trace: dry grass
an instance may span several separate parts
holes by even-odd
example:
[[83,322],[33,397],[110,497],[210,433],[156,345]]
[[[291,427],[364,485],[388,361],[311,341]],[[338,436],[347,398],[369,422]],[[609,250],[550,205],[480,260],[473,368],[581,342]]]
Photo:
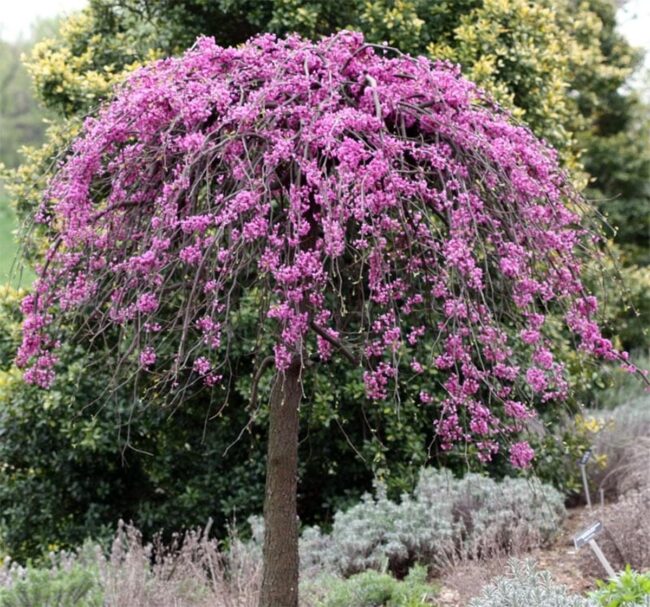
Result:
[[650,426],[645,435],[626,438],[622,438],[615,443],[616,437],[604,437],[612,441],[605,445],[604,451],[607,455],[607,463],[606,467],[597,478],[599,484],[609,495],[623,496],[629,492],[643,490],[650,487]]
[[[608,498],[618,500],[593,514],[595,518],[599,518],[605,526],[605,532],[598,542],[615,569],[621,569],[628,564],[640,571],[650,568],[650,398],[646,396],[632,400],[602,415],[608,423],[597,438],[595,446],[598,454],[606,456],[606,467],[602,470],[593,472],[595,482],[606,491]],[[588,549],[582,553],[581,567],[585,573],[604,578],[602,567]]]
[[109,555],[100,561],[100,575],[105,591],[105,606],[110,607],[256,607],[261,577],[261,561],[256,549],[233,538],[227,551],[221,550],[216,540],[208,539],[208,530],[191,532],[175,537],[171,545],[165,546],[159,541],[149,544],[143,544],[141,534],[131,526],[121,524]]
[[482,589],[498,576],[503,574],[509,558],[504,556],[482,561],[467,561],[461,562],[448,569],[437,581],[443,586],[435,601],[441,607],[451,607],[466,606],[471,599],[479,595]]
[[598,454],[606,456],[606,466],[601,470],[593,471],[593,480],[611,496],[621,496],[630,491],[638,491],[650,486],[650,398],[646,397],[629,402],[601,415],[608,423],[596,438],[595,447]]

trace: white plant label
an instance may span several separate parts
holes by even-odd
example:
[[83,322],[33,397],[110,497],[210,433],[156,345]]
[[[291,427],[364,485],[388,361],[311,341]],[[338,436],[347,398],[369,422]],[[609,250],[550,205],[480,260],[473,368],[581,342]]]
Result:
[[593,454],[592,448],[588,448],[584,453],[580,459],[579,462],[581,466],[586,466]]
[[577,550],[586,545],[588,545],[598,559],[610,578],[615,577],[615,571],[607,559],[598,545],[595,538],[601,534],[604,529],[602,522],[598,521],[578,535],[574,537],[574,544]]
[[574,537],[574,543],[576,548],[578,549],[584,546],[590,541],[598,536],[603,532],[604,528],[602,522],[598,521],[578,535]]

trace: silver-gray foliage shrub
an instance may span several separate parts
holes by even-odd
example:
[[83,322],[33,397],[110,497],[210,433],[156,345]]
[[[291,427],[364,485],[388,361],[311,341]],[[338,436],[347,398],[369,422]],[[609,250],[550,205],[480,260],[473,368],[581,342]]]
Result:
[[552,487],[530,479],[505,479],[501,483],[474,473],[458,480],[447,470],[423,469],[413,495],[404,495],[399,503],[389,500],[382,485],[377,486],[374,495],[366,494],[360,503],[345,511],[336,513],[331,533],[326,535],[317,528],[306,529],[301,540],[301,562],[304,573],[328,570],[345,576],[368,569],[389,570],[402,574],[415,562],[440,570],[460,560],[484,558],[500,554],[516,553],[547,543],[557,531],[565,514],[562,495]]
[[593,607],[593,603],[578,595],[571,594],[567,588],[555,582],[548,572],[538,570],[530,560],[520,561],[511,560],[508,566],[508,575],[496,578],[491,584],[484,588],[480,596],[470,601],[469,607]]

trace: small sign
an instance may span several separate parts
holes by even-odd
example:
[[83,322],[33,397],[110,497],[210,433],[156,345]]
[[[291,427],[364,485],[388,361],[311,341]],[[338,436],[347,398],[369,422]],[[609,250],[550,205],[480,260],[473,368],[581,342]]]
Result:
[[595,539],[605,529],[599,520],[590,527],[577,536],[574,537],[574,543],[577,550],[587,544],[599,561],[610,578],[615,578],[615,572],[611,565],[602,551]]
[[591,458],[593,454],[593,452],[591,448],[590,448],[586,451],[585,451],[581,458],[580,457],[579,463],[581,466],[585,466],[589,461]]
[[587,544],[601,534],[603,530],[603,524],[599,521],[578,535],[574,537],[574,543],[576,548],[578,549]]

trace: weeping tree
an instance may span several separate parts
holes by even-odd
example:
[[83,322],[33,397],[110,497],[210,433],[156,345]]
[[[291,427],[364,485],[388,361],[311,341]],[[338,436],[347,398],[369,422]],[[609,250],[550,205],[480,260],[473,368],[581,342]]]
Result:
[[259,36],[240,48],[221,48],[205,37],[180,58],[162,60],[136,71],[91,118],[56,168],[35,219],[52,240],[33,292],[23,301],[23,342],[16,358],[27,380],[47,389],[55,377],[62,322],[74,322],[88,339],[104,345],[113,355],[116,383],[134,382],[180,405],[189,386],[204,385],[209,398],[222,398],[233,380],[229,360],[241,334],[240,309],[252,301],[260,308],[250,402],[254,408],[259,383],[272,372],[265,505],[264,568],[260,607],[296,607],[298,599],[298,521],[296,517],[298,416],[306,374],[336,355],[357,369],[369,401],[399,401],[399,383],[423,374],[444,398],[436,403],[426,389],[419,394],[442,449],[470,443],[480,459],[489,460],[498,450],[502,435],[510,436],[509,458],[514,467],[527,468],[535,454],[520,434],[540,402],[563,400],[568,391],[564,368],[555,358],[548,309],[561,310],[579,348],[609,360],[627,361],[598,330],[597,303],[581,283],[581,257],[594,249],[595,237],[583,220],[582,203],[559,167],[555,152],[512,119],[454,67],[367,44],[360,34],[344,32],[315,44],[299,37]]

